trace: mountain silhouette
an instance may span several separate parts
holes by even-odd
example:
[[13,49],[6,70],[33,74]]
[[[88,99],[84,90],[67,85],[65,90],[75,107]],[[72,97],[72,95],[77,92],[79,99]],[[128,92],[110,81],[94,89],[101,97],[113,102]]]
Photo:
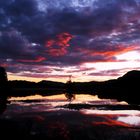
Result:
[[124,75],[115,80],[111,80],[103,82],[97,87],[99,88],[95,87],[95,90],[100,98],[104,98],[117,99],[120,101],[126,101],[131,104],[140,104],[139,96],[140,88],[140,71],[135,70],[127,72],[125,75]]
[[[140,104],[139,98],[140,86],[140,71],[136,70],[133,70],[128,72],[122,76],[116,79],[100,82],[95,81],[87,82],[71,82],[70,85],[66,83],[51,81],[46,81],[44,80],[37,83],[36,82],[24,81],[20,81],[16,80],[12,81],[8,81],[7,78],[6,72],[1,67],[1,74],[0,72],[1,77],[0,82],[0,87],[1,91],[0,95],[1,99],[8,96],[24,96],[33,95],[37,93],[41,94],[42,95],[53,95],[63,93],[63,94],[69,91],[71,91],[68,93],[77,94],[85,94],[98,95],[100,99],[101,98],[116,99],[119,101],[125,101],[129,103],[130,104]],[[7,91],[6,89],[11,89]],[[4,91],[6,92],[1,92]]]
[[131,81],[137,82],[135,81],[140,81],[140,71],[136,70],[133,70],[126,73],[126,74],[121,77],[118,78],[118,80],[128,80],[130,83],[130,81],[133,82]]
[[[122,76],[116,79],[100,82],[95,81],[87,82],[72,82],[69,90],[74,94],[85,94],[98,95],[100,99],[101,98],[116,99],[119,101],[125,101],[129,103],[130,104],[140,104],[139,98],[140,86],[140,71],[136,70],[134,70],[128,72]],[[67,92],[67,83],[64,83],[52,81],[45,81],[45,80],[38,82],[38,83],[26,81],[9,81],[11,87],[14,87],[14,89],[19,89],[20,89],[20,95],[16,90],[12,94],[12,96],[20,96],[24,95],[24,96],[36,93],[36,91],[38,91],[43,95],[53,95],[55,94]],[[22,91],[23,89],[23,92],[21,92]]]

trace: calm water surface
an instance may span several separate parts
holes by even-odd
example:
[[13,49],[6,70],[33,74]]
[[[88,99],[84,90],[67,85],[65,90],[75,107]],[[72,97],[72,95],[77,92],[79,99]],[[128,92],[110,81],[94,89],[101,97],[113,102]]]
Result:
[[13,97],[9,99],[12,103],[8,104],[6,109],[0,116],[0,128],[1,134],[7,133],[7,136],[11,134],[13,139],[19,139],[19,135],[26,139],[39,139],[43,140],[47,139],[76,140],[80,139],[93,140],[125,140],[123,139],[130,140],[140,140],[140,113],[139,109],[131,108],[132,109],[127,108],[130,106],[125,102],[117,102],[116,100],[104,99],[100,99],[96,96],[87,95],[81,94],[76,96],[75,100],[69,102],[66,98],[64,94],[49,96],[43,96],[37,95],[25,97]]
[[[79,112],[86,115],[88,114],[97,115],[103,115],[105,116],[112,115],[116,116],[116,121],[123,122],[130,125],[136,126],[140,126],[140,111],[135,109],[129,110],[121,109],[123,110],[112,110],[108,110],[107,105],[129,105],[125,102],[118,102],[117,100],[105,99],[99,99],[98,96],[87,95],[83,94],[79,95],[76,95],[76,97],[73,101],[69,102],[66,98],[64,94],[59,94],[61,95],[45,96],[38,95],[23,97],[14,97],[10,98],[11,104],[9,104],[5,112],[3,113],[6,115],[11,115],[30,112],[38,112],[57,111],[77,111],[75,106],[75,109],[71,109],[67,108],[67,105],[71,104],[72,106],[73,104],[76,106],[82,104],[83,106],[82,108],[78,110],[78,112]],[[89,108],[84,107],[84,105],[95,105],[93,109],[93,107]],[[99,108],[98,105],[106,105]],[[97,104],[97,108],[96,106]]]

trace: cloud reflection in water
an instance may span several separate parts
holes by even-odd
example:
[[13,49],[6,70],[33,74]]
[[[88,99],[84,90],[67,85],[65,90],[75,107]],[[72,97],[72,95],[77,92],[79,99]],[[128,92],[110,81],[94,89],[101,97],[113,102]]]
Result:
[[[76,95],[76,99],[70,103],[75,107],[75,108],[68,108],[67,106],[69,103],[65,97],[64,93],[60,95],[46,96],[42,96],[38,95],[25,97],[19,97],[13,98],[13,97],[10,99],[11,103],[8,107],[7,111],[5,113],[9,115],[24,113],[25,113],[29,112],[34,114],[35,113],[43,112],[52,113],[54,112],[54,116],[56,111],[57,113],[55,114],[61,114],[65,115],[61,112],[71,112],[71,114],[74,110],[78,113],[85,116],[89,116],[89,115],[94,117],[97,116],[102,116],[104,121],[105,118],[109,118],[103,122],[105,123],[103,123],[99,122],[100,125],[105,124],[108,124],[113,125],[114,122],[114,125],[130,125],[140,126],[140,111],[138,110],[132,110],[125,109],[119,110],[114,109],[114,110],[109,108],[105,105],[114,105],[116,108],[118,104],[119,105],[126,105],[127,107],[127,103],[123,102],[119,102],[115,100],[105,99],[100,99],[96,96],[86,95],[82,94],[80,95]],[[82,109],[81,107],[78,111],[76,108],[76,107],[80,105],[82,105]],[[99,108],[98,105],[102,105],[104,107]],[[86,108],[86,107],[87,105],[92,106],[88,108]],[[96,121],[96,126],[98,123],[95,119],[94,125]],[[93,106],[91,105],[95,106],[96,107],[92,107]],[[108,123],[107,122],[107,120],[109,120]],[[96,106],[97,104],[97,108]]]

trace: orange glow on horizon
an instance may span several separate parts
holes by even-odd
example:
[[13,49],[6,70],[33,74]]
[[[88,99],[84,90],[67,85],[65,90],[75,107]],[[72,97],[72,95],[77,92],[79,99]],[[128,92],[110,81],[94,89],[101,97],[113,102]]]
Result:
[[40,78],[36,77],[38,78],[32,77],[21,76],[14,74],[16,75],[9,73],[8,74],[8,80],[24,80],[34,82],[39,82],[43,80],[56,81],[65,83],[67,79],[65,78],[60,78],[62,79],[58,78],[45,78],[41,77],[43,78]]
[[[112,48],[109,49],[108,47],[109,50],[103,50],[99,51],[93,50],[94,51],[84,48],[80,48],[77,50],[83,53],[83,54],[92,56],[97,55],[101,55],[105,56],[110,57],[122,54],[132,51],[138,48],[138,46],[130,46],[126,47],[122,45],[118,45],[120,46],[115,46],[115,47],[112,51]],[[107,60],[110,61],[112,60]]]
[[[39,82],[43,80],[54,81],[66,83],[67,79],[68,78],[63,78],[65,77],[61,78],[54,78],[56,77],[52,78],[42,78],[44,77],[40,78],[31,77],[21,76],[8,74],[8,80],[24,80],[34,82]],[[83,77],[79,76],[81,77],[76,77],[71,80],[74,82],[82,82],[97,81],[103,81],[108,79],[112,79],[116,77],[110,76],[99,77],[95,76],[85,76]]]

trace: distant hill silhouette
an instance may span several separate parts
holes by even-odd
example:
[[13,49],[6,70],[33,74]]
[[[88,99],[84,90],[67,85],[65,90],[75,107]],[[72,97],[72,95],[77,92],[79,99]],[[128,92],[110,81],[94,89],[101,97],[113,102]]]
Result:
[[59,94],[61,91],[61,94],[64,90],[64,88],[65,84],[60,82],[48,81],[46,81],[44,80],[37,83],[36,82],[32,82],[23,80],[12,80],[14,81],[9,81],[10,88],[11,86],[12,88],[13,93],[12,91],[9,96],[27,96],[36,94],[47,95],[52,95]]
[[73,82],[71,86],[72,89],[71,90],[77,94],[79,93],[83,93],[98,95],[100,99],[101,98],[116,99],[119,101],[125,101],[131,104],[140,104],[139,96],[140,88],[140,71],[136,70],[135,70],[127,72],[124,76],[123,74],[123,76],[116,79],[100,82],[95,81],[87,82]]
[[[134,70],[128,72],[121,77],[117,78],[117,79],[100,82],[95,81],[87,82],[71,82],[70,90],[67,83],[56,82],[54,81],[46,81],[44,80],[37,83],[28,81],[17,81],[19,80],[12,81],[8,81],[8,89],[9,87],[12,89],[11,92],[8,92],[8,96],[24,96],[36,94],[47,95],[52,95],[56,94],[65,93],[68,91],[71,91],[72,94],[82,94],[80,93],[86,94],[97,95],[100,97],[98,98],[103,98],[116,99],[120,101],[126,101],[131,104],[140,104],[139,98],[140,86],[140,71],[136,70]],[[1,83],[0,87],[2,85]]]
[[139,96],[140,90],[140,71],[133,70],[128,72],[124,75],[115,80],[111,80],[103,82],[99,85],[100,86],[95,87],[95,90],[100,98],[104,98],[117,99],[120,101],[126,101],[131,104],[140,104]]
[[49,81],[43,80],[37,83],[38,87],[43,88],[56,89],[63,89],[65,84],[61,82]]
[[20,80],[12,80],[14,81],[9,81],[10,86],[14,88],[19,88],[17,89],[24,88],[24,89],[27,88],[25,89],[32,88],[45,88],[49,89],[54,88],[52,89],[64,88],[64,83],[51,81],[47,81],[43,80],[37,83],[36,82],[32,82],[23,80],[24,81]]

